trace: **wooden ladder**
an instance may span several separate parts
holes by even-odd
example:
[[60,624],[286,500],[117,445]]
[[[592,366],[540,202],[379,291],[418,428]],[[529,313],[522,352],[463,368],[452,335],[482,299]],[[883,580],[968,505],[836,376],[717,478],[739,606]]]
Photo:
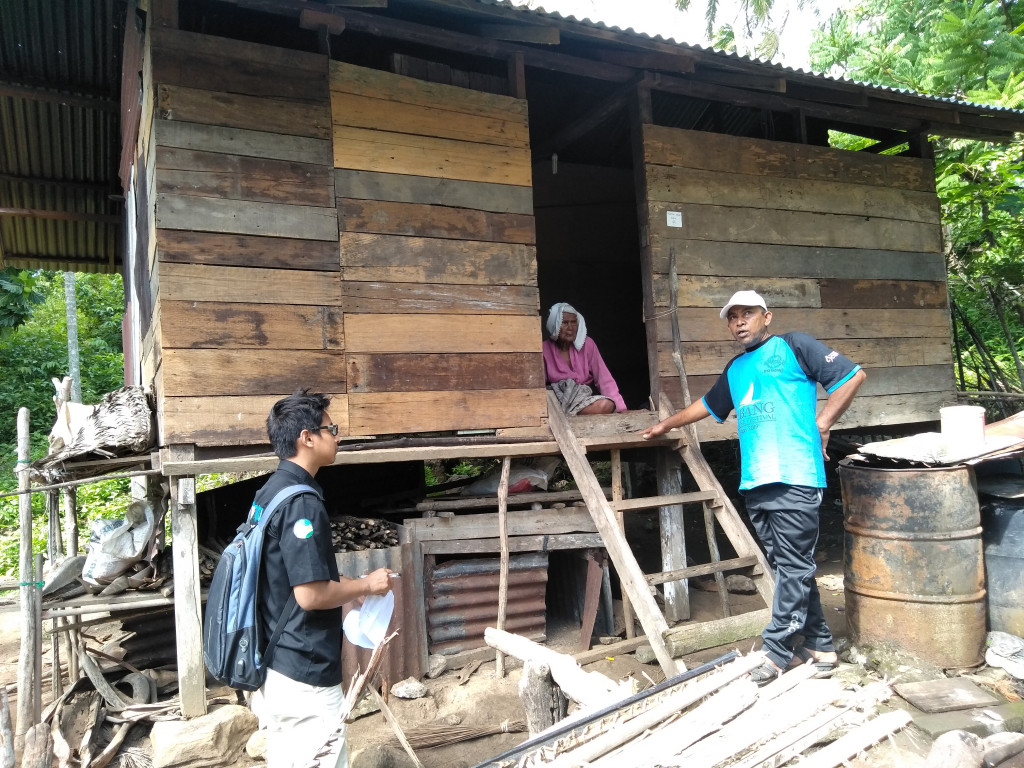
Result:
[[[666,641],[669,626],[652,593],[652,587],[659,584],[670,584],[703,575],[716,575],[723,604],[723,621],[728,619],[730,611],[722,573],[754,565],[754,583],[765,604],[771,607],[774,588],[774,578],[763,554],[719,483],[699,448],[681,430],[674,430],[656,441],[644,441],[637,431],[578,436],[572,427],[598,423],[602,417],[566,417],[553,394],[549,392],[548,425],[571,472],[620,579],[624,610],[635,614],[667,678],[686,668],[673,658]],[[685,567],[685,545],[682,540],[681,515],[667,527],[664,515],[662,521],[662,537],[678,544],[681,567],[655,574],[644,574],[625,538],[622,521],[624,513],[644,509],[662,508],[698,502],[703,505],[712,563]],[[660,446],[677,453],[701,490],[689,493],[670,493],[644,498],[622,499],[620,452],[622,448]],[[613,459],[612,500],[608,500],[586,457],[587,450],[609,450]],[[738,556],[724,561],[719,558],[713,528],[714,521],[719,524]],[[631,630],[632,619],[627,612],[627,633]]]

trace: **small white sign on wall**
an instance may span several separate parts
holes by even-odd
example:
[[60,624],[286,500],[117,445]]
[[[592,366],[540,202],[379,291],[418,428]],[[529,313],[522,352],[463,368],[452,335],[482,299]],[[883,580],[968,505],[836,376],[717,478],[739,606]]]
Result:
[[683,225],[683,221],[682,212],[678,211],[668,211],[666,215],[667,219],[667,226],[670,227],[681,228]]

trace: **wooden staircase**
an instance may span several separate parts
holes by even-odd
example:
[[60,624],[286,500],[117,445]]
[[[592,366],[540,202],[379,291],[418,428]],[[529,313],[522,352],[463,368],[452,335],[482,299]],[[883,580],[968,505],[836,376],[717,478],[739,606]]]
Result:
[[[728,621],[731,611],[723,573],[755,565],[753,580],[766,605],[771,607],[775,581],[762,552],[714,475],[692,436],[681,430],[674,430],[652,441],[643,440],[638,430],[655,423],[658,417],[635,414],[609,416],[565,417],[553,395],[549,392],[548,425],[575,480],[620,579],[628,636],[632,635],[633,613],[639,622],[667,678],[686,668],[672,656],[665,638],[670,628],[665,614],[672,614],[672,620],[688,618],[688,604],[681,580],[713,574],[718,582],[723,618],[709,624]],[[666,451],[665,459],[681,460],[701,490],[684,494],[671,480],[661,485],[657,496],[622,499],[621,449],[659,446]],[[624,536],[623,516],[636,510],[660,508],[661,536],[666,560],[677,565],[660,573],[644,574]],[[682,521],[682,504],[702,504],[711,558],[709,563],[687,567]],[[612,467],[612,499],[608,501],[588,461],[587,450],[610,450]],[[721,561],[717,548],[714,526],[716,522],[737,552],[737,557]],[[661,612],[652,592],[653,585],[665,585],[666,613]],[[620,431],[628,423],[629,432]]]

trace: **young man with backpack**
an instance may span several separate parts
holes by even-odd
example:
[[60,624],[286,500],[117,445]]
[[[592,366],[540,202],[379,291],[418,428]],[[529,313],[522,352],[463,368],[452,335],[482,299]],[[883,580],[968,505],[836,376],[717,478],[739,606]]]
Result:
[[[386,594],[390,589],[388,569],[379,569],[358,580],[340,577],[333,549],[328,514],[322,500],[322,490],[313,478],[319,468],[332,465],[337,452],[337,430],[328,413],[329,397],[303,390],[276,402],[267,419],[267,430],[273,450],[281,460],[277,470],[256,495],[253,506],[265,507],[281,489],[297,484],[309,485],[317,492],[294,495],[279,506],[266,524],[257,605],[264,638],[270,637],[292,594],[297,604],[286,619],[271,658],[265,682],[253,696],[252,709],[267,730],[267,768],[305,768],[336,727],[344,695],[341,686],[342,605],[364,596]],[[346,767],[348,751],[340,738],[333,754],[319,761],[322,768]]]

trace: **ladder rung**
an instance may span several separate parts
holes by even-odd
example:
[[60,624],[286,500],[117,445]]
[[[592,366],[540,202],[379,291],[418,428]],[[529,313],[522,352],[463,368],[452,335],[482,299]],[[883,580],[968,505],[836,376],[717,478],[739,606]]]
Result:
[[715,491],[700,491],[695,492],[621,500],[610,502],[613,509],[617,511],[627,511],[649,509],[657,507],[700,502],[719,502],[719,494]]
[[753,556],[747,556],[722,561],[715,563],[710,563],[666,572],[651,574],[645,577],[649,585],[655,585],[727,571],[739,569],[757,564],[757,558]]
[[643,439],[642,434],[638,432],[585,436],[576,437],[585,450],[598,449],[605,449],[618,447],[661,446],[669,445],[676,450],[684,444],[686,436],[682,430],[673,429],[663,435],[647,440]]

